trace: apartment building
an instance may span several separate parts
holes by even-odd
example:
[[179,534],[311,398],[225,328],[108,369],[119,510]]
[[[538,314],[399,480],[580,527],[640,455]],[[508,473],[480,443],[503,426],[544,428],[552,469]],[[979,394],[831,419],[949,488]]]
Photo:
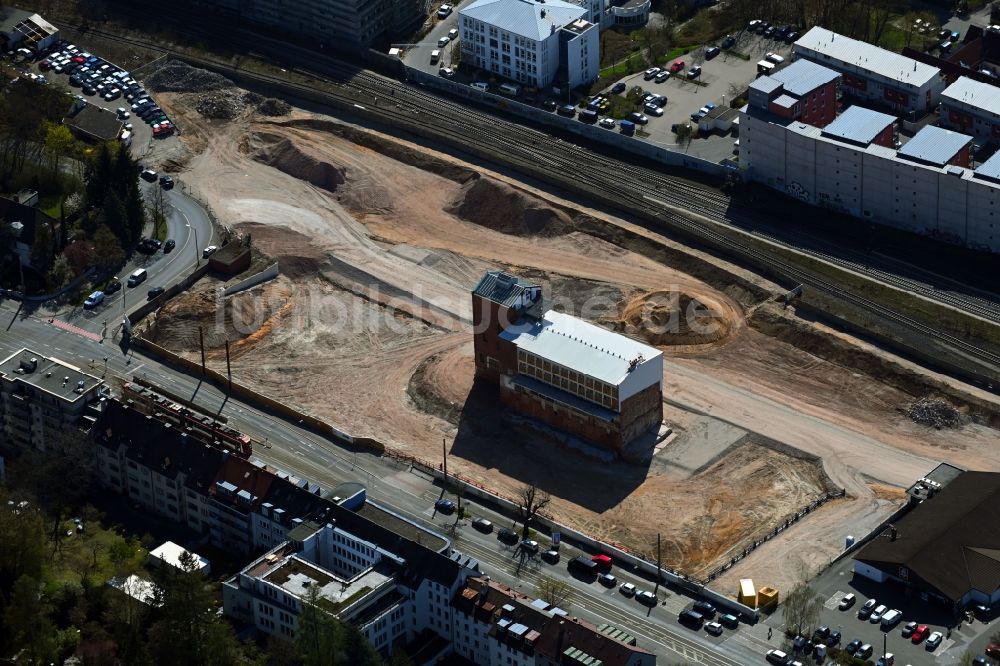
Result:
[[470,577],[452,599],[454,618],[452,643],[457,654],[480,666],[549,666],[554,665],[655,666],[656,655],[638,647],[635,636],[610,625],[597,626],[569,615],[567,611],[550,605],[539,599],[533,599],[485,576]]
[[459,11],[459,35],[463,62],[504,78],[532,87],[541,88],[553,85],[575,87],[591,82],[599,75],[599,26],[587,19],[594,9],[561,0],[477,0]]
[[750,84],[748,92],[748,104],[763,109],[788,120],[799,120],[822,128],[835,119],[837,112],[837,90],[841,77],[837,72],[806,60],[799,60],[772,74],[759,77]]
[[6,445],[13,449],[47,451],[68,431],[89,430],[99,413],[97,402],[105,388],[103,380],[69,364],[24,348],[12,354],[0,362],[0,425]]
[[792,56],[794,60],[805,59],[841,73],[843,92],[856,100],[867,100],[890,107],[900,113],[933,111],[947,82],[940,69],[876,46],[841,35],[816,25],[793,44]]
[[941,96],[941,104],[939,110],[939,124],[943,127],[972,136],[981,141],[1000,141],[1000,87],[962,76],[944,90]]

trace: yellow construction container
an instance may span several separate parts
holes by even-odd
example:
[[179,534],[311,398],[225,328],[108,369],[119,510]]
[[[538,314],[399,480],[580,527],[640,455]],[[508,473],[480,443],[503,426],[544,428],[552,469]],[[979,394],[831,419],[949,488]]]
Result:
[[740,579],[739,586],[738,601],[748,607],[756,609],[758,601],[757,598],[757,594],[752,579]]
[[759,589],[757,593],[758,608],[763,609],[774,608],[779,602],[779,593],[778,589],[765,586]]

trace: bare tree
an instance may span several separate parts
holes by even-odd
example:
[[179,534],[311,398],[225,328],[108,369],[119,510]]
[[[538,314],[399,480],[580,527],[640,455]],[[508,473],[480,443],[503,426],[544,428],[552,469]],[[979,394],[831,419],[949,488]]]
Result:
[[536,516],[539,511],[550,503],[551,499],[549,494],[538,489],[534,484],[523,486],[518,493],[519,506],[518,509],[518,514],[523,523],[522,539],[527,539],[529,532],[531,520]]
[[572,588],[568,583],[549,576],[542,576],[536,584],[534,589],[536,597],[551,605],[567,609],[572,597]]
[[822,601],[817,592],[805,584],[798,584],[785,598],[783,603],[785,627],[794,628],[797,634],[803,635],[804,630],[807,634],[818,625]]

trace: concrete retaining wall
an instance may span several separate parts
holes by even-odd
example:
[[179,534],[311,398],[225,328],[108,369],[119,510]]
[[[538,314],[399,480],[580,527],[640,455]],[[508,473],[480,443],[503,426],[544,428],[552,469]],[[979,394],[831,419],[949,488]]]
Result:
[[239,292],[254,286],[268,280],[276,278],[279,273],[279,264],[276,262],[264,270],[256,274],[227,287],[223,291],[223,296],[228,296]]

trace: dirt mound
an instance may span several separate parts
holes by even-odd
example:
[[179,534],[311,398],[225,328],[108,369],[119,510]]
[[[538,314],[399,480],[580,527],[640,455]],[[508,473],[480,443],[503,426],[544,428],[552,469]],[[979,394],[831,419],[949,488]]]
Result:
[[250,235],[256,248],[278,262],[281,275],[294,281],[301,277],[318,275],[327,257],[313,245],[309,237],[280,225],[275,226],[251,222],[236,224],[238,230]]
[[176,60],[169,60],[149,75],[146,79],[146,85],[155,92],[206,92],[224,89],[234,86],[233,82],[219,74],[190,66],[186,63]]
[[230,120],[236,118],[243,110],[242,97],[236,89],[217,91],[200,94],[195,103],[195,110],[204,117],[214,119],[223,119]]
[[245,139],[244,149],[254,160],[278,169],[291,176],[308,182],[315,186],[334,192],[346,182],[345,169],[333,165],[313,153],[306,147],[288,138],[272,133],[260,131],[249,134]]
[[291,105],[287,102],[274,98],[267,98],[260,102],[257,107],[257,111],[263,115],[275,117],[288,115],[291,111]]
[[953,405],[943,400],[924,397],[917,400],[906,406],[905,412],[910,419],[918,424],[938,429],[947,428],[957,428],[965,423],[965,416]]
[[487,178],[480,178],[465,184],[451,204],[445,208],[446,211],[466,221],[512,235],[552,237],[565,234],[572,230],[573,223],[568,215],[555,209],[540,199],[503,183]]
[[638,296],[626,304],[619,319],[612,322],[617,330],[643,338],[651,345],[695,345],[715,343],[729,339],[736,329],[731,310],[710,297],[669,290],[660,290]]

